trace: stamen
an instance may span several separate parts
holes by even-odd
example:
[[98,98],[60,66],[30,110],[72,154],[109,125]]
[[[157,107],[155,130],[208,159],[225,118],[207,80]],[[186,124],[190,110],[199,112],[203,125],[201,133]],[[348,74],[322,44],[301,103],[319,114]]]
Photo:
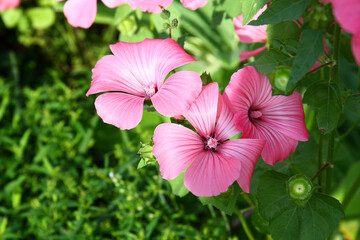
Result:
[[261,112],[257,110],[254,110],[250,112],[250,118],[252,119],[256,119],[261,117],[262,115],[262,113]]
[[210,137],[204,142],[205,144],[205,149],[207,150],[216,151],[216,148],[219,144],[217,140],[211,137]]
[[150,99],[154,94],[155,96],[156,90],[154,86],[155,85],[151,85],[149,86],[144,86],[144,88],[146,95],[146,99]]

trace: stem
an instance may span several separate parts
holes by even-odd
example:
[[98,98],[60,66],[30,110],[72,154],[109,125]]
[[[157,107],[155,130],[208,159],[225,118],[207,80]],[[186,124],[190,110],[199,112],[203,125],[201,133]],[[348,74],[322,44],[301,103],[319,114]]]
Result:
[[[358,67],[358,89],[360,92],[360,67]],[[360,235],[360,234],[359,233],[359,235]]]
[[243,215],[239,210],[235,210],[235,211],[238,216],[240,220],[246,235],[247,235],[248,239],[251,240],[255,240],[255,239],[251,232]]
[[[321,168],[322,164],[323,164],[322,157],[323,139],[323,136],[320,132],[319,146],[318,161],[318,168],[322,169]],[[320,186],[319,191],[319,192],[323,191],[321,190],[322,180],[322,176],[319,176],[318,181],[318,185]],[[312,177],[314,178],[316,176]],[[313,182],[313,178],[312,180]]]
[[335,63],[331,69],[330,74],[329,83],[330,85],[330,81],[334,81],[338,86],[339,82],[339,50],[340,37],[341,29],[338,23],[336,23],[335,26],[333,44],[333,60]]
[[357,178],[351,188],[348,193],[345,197],[342,203],[344,210],[345,210],[352,199],[357,191],[360,185],[360,173]]
[[360,96],[360,93],[355,93],[357,94],[353,94],[350,96],[355,97]]
[[[340,38],[341,28],[338,23],[335,23],[334,37],[333,42],[333,60],[335,63],[330,70],[330,75],[328,84],[330,88],[330,86],[331,82],[335,82],[338,86],[339,84],[339,48]],[[327,162],[331,164],[333,164],[334,160],[334,155],[335,147],[334,149],[335,136],[335,132],[334,130],[330,133],[329,137],[328,146],[328,151]],[[325,192],[328,193],[330,192],[331,188],[333,173],[333,168],[328,168],[327,171],[326,177]]]
[[348,135],[355,129],[360,122],[360,117],[344,134],[339,137],[340,140],[346,138],[347,136]]
[[307,75],[317,71],[322,68],[329,65],[334,64],[334,61],[331,61],[327,62],[323,64],[308,72]]
[[[332,131],[329,136],[328,148],[328,152],[327,161],[329,164],[333,164],[334,160],[334,141],[335,143],[334,131]],[[327,169],[326,180],[325,191],[326,193],[330,193],[332,180],[333,172],[333,168],[329,168]]]
[[326,161],[325,165],[320,168],[312,178],[311,181],[314,181],[319,174],[323,172],[327,167],[333,167],[333,165],[331,163],[327,162]]

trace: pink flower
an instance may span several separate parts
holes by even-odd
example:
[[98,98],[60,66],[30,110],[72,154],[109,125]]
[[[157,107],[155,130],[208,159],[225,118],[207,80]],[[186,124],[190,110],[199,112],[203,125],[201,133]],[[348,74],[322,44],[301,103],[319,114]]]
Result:
[[157,159],[160,166],[160,170],[163,178],[169,180],[174,179],[186,169],[184,180],[185,187],[197,196],[214,196],[226,191],[231,184],[236,180],[241,187],[245,192],[249,192],[250,188],[250,183],[253,171],[264,145],[265,141],[256,139],[239,139],[226,141],[231,137],[239,133],[233,122],[233,115],[219,93],[219,89],[217,83],[212,83],[204,87],[197,99],[191,106],[188,112],[184,115],[196,130],[199,134],[183,126],[171,123],[165,123],[158,126],[155,130],[153,139],[154,143],[153,152]]
[[133,43],[120,42],[109,46],[114,55],[109,55],[105,56],[98,61],[93,71],[91,86],[86,95],[110,91],[101,95],[96,99],[95,104],[98,115],[102,118],[105,123],[111,124],[121,129],[130,129],[136,127],[142,118],[143,108],[143,104],[145,100],[151,100],[156,110],[161,114],[167,116],[181,115],[187,111],[191,104],[196,98],[200,92],[202,83],[200,77],[196,72],[188,71],[181,71],[171,75],[164,83],[166,77],[170,71],[185,64],[196,60],[185,52],[173,39],[145,39],[143,42]]
[[[95,19],[97,11],[97,0],[68,0],[64,6],[64,14],[68,21],[70,25],[74,27],[89,28],[93,23]],[[128,0],[101,0],[107,7],[113,8],[128,2]],[[63,1],[59,0],[57,1]]]
[[265,162],[272,165],[279,161],[285,160],[296,148],[298,141],[307,141],[309,136],[304,121],[304,114],[301,97],[299,93],[295,92],[290,96],[272,96],[272,91],[271,86],[267,77],[257,72],[254,67],[249,66],[242,69],[232,75],[231,80],[224,92],[224,97],[231,103],[231,107],[234,114],[234,121],[236,126],[242,133],[244,138],[253,138],[266,140],[265,146],[262,152],[262,156]]
[[[244,25],[243,27],[243,16],[241,13],[241,15],[235,18],[233,18],[233,22],[235,29],[236,34],[240,37],[239,38],[240,42],[250,44],[248,43],[259,42],[266,42],[267,40],[267,32],[266,34],[267,25],[256,26],[248,25]],[[249,58],[258,54],[266,49],[266,46],[259,48],[249,52],[244,51],[240,53],[240,62],[247,60]],[[266,10],[267,6],[266,5],[261,9],[256,13],[256,14],[251,20],[255,20]]]
[[337,21],[344,29],[346,31],[353,34],[352,44],[352,48],[354,56],[359,66],[360,64],[360,8],[360,0],[349,0],[344,3],[344,0],[331,0],[333,7],[333,12]]
[[180,0],[184,7],[185,7],[191,10],[195,10],[206,5],[208,1],[209,0]]
[[0,12],[3,11],[4,11],[11,8],[17,8],[20,4],[20,0],[0,0]]

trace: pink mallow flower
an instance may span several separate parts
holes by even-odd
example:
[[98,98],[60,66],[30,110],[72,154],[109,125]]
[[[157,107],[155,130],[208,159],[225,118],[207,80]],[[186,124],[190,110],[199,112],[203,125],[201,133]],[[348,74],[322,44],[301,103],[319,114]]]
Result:
[[353,34],[352,41],[351,41],[353,53],[358,65],[360,65],[360,0],[347,0],[346,2],[343,0],[331,0],[333,7],[333,12],[335,17],[337,21],[343,28],[346,31]]
[[145,39],[143,42],[133,43],[120,42],[109,46],[114,55],[109,55],[105,56],[99,60],[93,70],[91,86],[86,95],[110,91],[109,93],[105,93],[96,98],[95,105],[98,115],[102,118],[105,123],[111,124],[121,129],[130,129],[136,127],[142,119],[143,109],[143,104],[145,100],[151,100],[154,107],[159,113],[165,116],[170,116],[181,115],[187,111],[192,103],[201,91],[202,83],[200,77],[196,72],[188,71],[181,71],[173,74],[164,82],[167,75],[174,69],[185,64],[196,60],[188,54],[172,39]]
[[[74,27],[89,28],[93,23],[95,19],[97,11],[97,0],[68,0],[64,6],[64,14],[68,21],[70,25]],[[107,7],[112,8],[119,6],[128,2],[128,0],[101,0]],[[64,1],[62,0],[56,0],[59,1]]]
[[266,140],[265,146],[262,152],[262,156],[265,162],[272,165],[279,161],[285,160],[296,148],[298,141],[307,141],[309,136],[308,132],[305,125],[301,94],[295,91],[291,96],[272,96],[272,89],[268,79],[265,75],[258,73],[254,67],[248,66],[240,70],[232,75],[231,80],[224,92],[224,96],[231,104],[231,108],[234,114],[234,121],[237,129],[241,131],[244,138],[253,138]]
[[[266,43],[267,39],[267,32],[266,34],[267,25],[256,26],[248,25],[244,25],[243,27],[243,16],[241,13],[241,15],[235,18],[233,18],[233,22],[235,29],[236,34],[238,35],[239,39],[240,42],[249,44],[251,43],[258,42],[262,42]],[[255,56],[266,49],[266,45],[264,46],[259,48],[252,51],[242,51],[240,54],[240,62],[244,61],[251,57]],[[256,15],[249,21],[255,20],[266,10],[267,6],[266,5],[261,9],[256,13]]]
[[0,0],[0,12],[3,11],[4,11],[11,8],[17,8],[20,4],[20,0]]
[[174,179],[186,169],[184,179],[184,183],[187,189],[197,196],[215,196],[226,191],[231,184],[236,180],[240,186],[245,192],[249,192],[251,179],[254,168],[263,148],[265,141],[256,139],[243,139],[227,140],[231,137],[239,133],[233,122],[233,115],[220,94],[217,83],[212,83],[204,87],[198,98],[191,106],[189,110],[184,116],[192,125],[198,133],[183,126],[172,123],[165,123],[158,126],[155,130],[153,139],[154,143],[153,152],[157,159],[160,166],[160,170],[163,178],[169,180]]

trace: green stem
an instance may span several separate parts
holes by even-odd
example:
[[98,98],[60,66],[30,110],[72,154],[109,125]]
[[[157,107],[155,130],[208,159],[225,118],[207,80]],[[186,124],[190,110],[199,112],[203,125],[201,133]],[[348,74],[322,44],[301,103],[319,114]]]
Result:
[[[318,167],[320,170],[323,163],[322,156],[323,140],[323,136],[320,132],[319,146],[318,159]],[[322,178],[321,174],[318,178],[318,185],[320,186],[319,191],[319,192],[323,191],[321,189],[322,182]]]
[[340,140],[346,138],[357,126],[360,122],[360,117],[344,134],[339,137]]
[[333,61],[335,61],[335,63],[331,69],[330,74],[329,83],[330,85],[330,81],[334,81],[338,86],[339,82],[339,55],[340,47],[339,49],[340,38],[341,28],[337,22],[335,25],[333,44]]
[[255,240],[255,239],[248,226],[246,220],[241,212],[242,211],[236,210],[235,211],[238,216],[240,220],[246,235],[247,235],[248,239],[251,240]]
[[[329,136],[328,148],[328,152],[327,161],[329,164],[333,164],[334,160],[334,141],[335,143],[334,131],[332,131]],[[326,178],[325,193],[330,193],[332,181],[333,173],[333,168],[328,168],[326,174]]]
[[344,209],[346,209],[348,205],[354,196],[358,189],[360,185],[360,173],[357,178],[351,188],[348,193],[345,197],[342,203]]
[[[335,63],[330,70],[330,75],[328,83],[329,87],[330,87],[331,82],[333,82],[339,85],[339,48],[340,38],[341,28],[337,22],[335,25],[333,43],[333,60]],[[329,164],[333,164],[334,160],[334,155],[335,147],[334,149],[335,137],[335,131],[333,130],[329,135],[328,148],[328,152],[327,161]],[[333,168],[328,168],[327,171],[326,176],[325,191],[326,193],[330,193],[332,181],[333,173]]]

